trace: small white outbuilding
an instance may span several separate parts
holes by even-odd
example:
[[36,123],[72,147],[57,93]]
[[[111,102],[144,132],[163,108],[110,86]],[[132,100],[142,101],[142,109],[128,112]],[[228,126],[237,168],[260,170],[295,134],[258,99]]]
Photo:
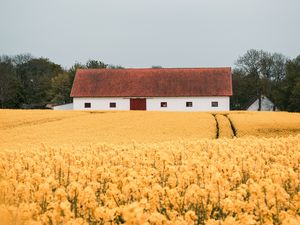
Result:
[[[270,99],[263,95],[261,97],[261,110],[259,111],[278,111],[278,109],[275,105]],[[247,111],[258,111],[259,109],[259,99],[256,99],[247,109]]]
[[53,109],[56,110],[73,110],[73,103],[67,103],[69,104],[57,105],[53,106]]
[[231,68],[154,68],[150,69],[79,69],[76,73],[71,93],[71,97],[73,97],[73,110],[135,110],[170,111],[228,111],[230,103],[229,100],[232,93],[232,89]]

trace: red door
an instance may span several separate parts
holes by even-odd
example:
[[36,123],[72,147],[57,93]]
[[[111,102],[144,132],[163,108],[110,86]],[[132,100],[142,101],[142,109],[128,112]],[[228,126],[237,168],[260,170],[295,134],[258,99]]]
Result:
[[138,98],[140,99],[130,99],[130,110],[146,110],[146,98],[140,98],[142,99]]

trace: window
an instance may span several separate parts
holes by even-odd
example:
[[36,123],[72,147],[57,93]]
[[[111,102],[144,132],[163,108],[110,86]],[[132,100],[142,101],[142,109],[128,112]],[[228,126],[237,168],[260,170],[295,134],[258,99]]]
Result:
[[186,107],[193,107],[193,103],[191,102],[186,102]]
[[167,102],[161,102],[161,107],[167,107]]
[[84,103],[84,108],[91,108],[91,103]]
[[218,107],[218,102],[217,101],[213,101],[212,103],[211,101],[211,107]]
[[116,108],[116,102],[110,102],[109,107],[112,108]]

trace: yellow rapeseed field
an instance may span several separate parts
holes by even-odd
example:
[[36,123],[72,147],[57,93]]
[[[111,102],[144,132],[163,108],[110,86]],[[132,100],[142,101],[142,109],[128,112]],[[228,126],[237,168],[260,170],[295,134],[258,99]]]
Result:
[[124,112],[78,111],[65,111],[33,110],[28,111],[16,110],[0,110],[0,147],[15,147],[34,146],[42,144],[52,145],[50,146],[73,145],[78,146],[101,143],[115,143],[119,144],[124,143],[140,142],[144,143],[179,140],[197,140],[201,138],[215,138],[216,129],[214,117],[209,113],[190,113],[168,112],[164,113],[154,112]]
[[55,225],[138,224],[224,224],[228,225],[243,224],[300,224],[300,134],[299,130],[300,114],[284,113],[255,113],[241,112],[219,113],[141,112],[57,111],[29,110],[0,110],[0,225]]
[[231,112],[229,116],[237,130],[237,137],[249,136],[272,137],[279,137],[298,134],[300,133],[300,113],[275,112]]

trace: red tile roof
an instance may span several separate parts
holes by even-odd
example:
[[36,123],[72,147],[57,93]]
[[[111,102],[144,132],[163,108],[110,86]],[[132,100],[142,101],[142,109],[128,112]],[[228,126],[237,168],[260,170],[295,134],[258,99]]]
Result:
[[152,69],[81,69],[77,70],[71,93],[71,97],[163,97],[196,96],[231,96],[232,94],[231,68],[163,68],[159,69],[156,68]]

